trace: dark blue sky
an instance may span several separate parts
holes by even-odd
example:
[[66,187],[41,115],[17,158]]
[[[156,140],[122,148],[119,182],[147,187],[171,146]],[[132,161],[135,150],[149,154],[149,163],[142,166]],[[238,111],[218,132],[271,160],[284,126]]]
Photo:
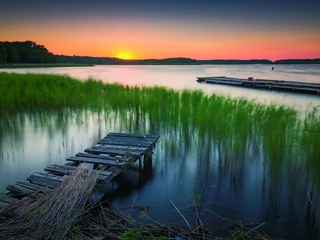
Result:
[[11,0],[1,3],[0,20],[9,20],[14,21],[28,17],[32,18],[39,17],[66,17],[79,14],[88,15],[96,14],[98,15],[142,17],[150,18],[191,19],[216,19],[220,18],[226,21],[234,21],[236,20],[249,22],[254,21],[271,24],[295,24],[319,26],[320,22],[320,0],[293,0],[289,1],[279,0],[263,1],[265,0],[222,0],[218,1],[214,0],[201,0],[195,1],[191,0],[151,0],[147,1],[119,0],[86,0],[70,0],[72,1],[55,0],[51,1],[47,0]]

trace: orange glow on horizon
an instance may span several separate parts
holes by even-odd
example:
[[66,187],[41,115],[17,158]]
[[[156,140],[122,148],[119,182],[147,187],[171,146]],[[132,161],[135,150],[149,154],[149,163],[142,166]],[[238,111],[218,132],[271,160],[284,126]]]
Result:
[[157,59],[183,57],[200,60],[215,59],[268,59],[273,61],[281,59],[294,58],[320,58],[320,32],[310,28],[300,29],[290,28],[286,29],[274,27],[265,28],[263,31],[256,26],[245,26],[241,29],[230,24],[217,22],[214,26],[202,24],[200,28],[196,23],[169,23],[139,21],[124,19],[105,22],[100,19],[86,19],[82,21],[65,20],[62,25],[60,20],[45,22],[31,22],[27,30],[19,24],[13,25],[5,25],[1,27],[6,37],[1,36],[0,41],[20,41],[31,40],[46,47],[51,52],[58,55],[104,57],[115,57],[123,59]]
[[116,57],[120,59],[127,60],[132,60],[133,59],[132,55],[126,52],[122,52],[120,53],[116,56]]

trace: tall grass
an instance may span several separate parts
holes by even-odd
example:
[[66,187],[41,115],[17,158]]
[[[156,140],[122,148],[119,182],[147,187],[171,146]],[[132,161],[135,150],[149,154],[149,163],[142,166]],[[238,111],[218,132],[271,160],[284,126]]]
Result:
[[33,110],[65,108],[66,107],[83,107],[96,106],[101,104],[101,96],[103,93],[102,89],[103,85],[101,82],[95,82],[91,80],[84,82],[80,82],[67,76],[63,76],[39,74],[25,74],[25,75],[10,73],[0,73],[0,98],[1,102],[0,104],[1,114],[12,112],[19,110],[24,110],[29,109]]
[[263,160],[268,171],[275,182],[280,182],[282,175],[287,174],[287,166],[297,169],[309,169],[309,176],[315,182],[320,182],[320,151],[318,146],[320,134],[320,125],[319,114],[316,108],[303,118],[294,110],[288,107],[273,105],[266,105],[244,99],[232,99],[227,97],[215,95],[206,95],[200,91],[185,90],[180,92],[163,87],[131,87],[118,84],[106,84],[91,79],[82,82],[67,76],[35,74],[28,74],[0,73],[0,114],[4,115],[23,110],[60,109],[71,108],[112,111],[115,115],[115,119],[121,119],[130,126],[132,131],[137,131],[142,128],[152,133],[166,132],[179,132],[180,136],[175,136],[184,142],[187,148],[192,135],[200,139],[209,139],[218,147],[221,161],[228,161],[235,169],[241,167],[248,148],[254,144],[256,148],[263,147]]
[[8,218],[4,217],[0,222],[0,237],[7,239],[68,239],[67,236],[82,219],[83,215],[89,211],[88,200],[93,191],[99,175],[91,173],[91,171],[87,172],[79,166],[74,173],[56,188],[52,190],[44,189],[45,194],[42,195],[34,200],[32,199],[26,201],[22,201],[9,206],[5,211],[4,216],[11,216]]

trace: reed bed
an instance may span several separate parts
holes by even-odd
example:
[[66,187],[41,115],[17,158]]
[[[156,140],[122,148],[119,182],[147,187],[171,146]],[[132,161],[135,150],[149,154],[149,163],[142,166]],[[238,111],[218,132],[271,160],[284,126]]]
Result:
[[[320,116],[318,108],[314,108],[303,117],[296,111],[288,107],[275,105],[266,105],[244,99],[234,99],[213,94],[207,95],[200,91],[185,90],[180,92],[163,87],[131,87],[118,84],[107,84],[90,79],[86,81],[79,81],[67,76],[57,75],[0,73],[0,116],[5,116],[11,113],[28,110],[39,112],[50,109],[58,109],[62,111],[67,108],[76,109],[87,109],[91,111],[99,111],[103,114],[113,112],[116,119],[121,119],[123,123],[129,125],[132,131],[139,131],[143,125],[151,126],[146,131],[152,133],[157,133],[164,131],[181,130],[182,140],[188,145],[190,141],[190,136],[196,134],[199,140],[209,138],[223,150],[222,154],[229,159],[237,159],[248,147],[248,143],[253,141],[264,148],[264,160],[268,163],[267,167],[277,180],[286,171],[285,166],[292,165],[300,165],[301,169],[312,168],[311,174],[316,178],[320,175],[320,150],[317,146],[320,130]],[[6,117],[1,117],[0,121],[5,121]]]
[[[292,163],[294,156],[301,156],[297,164],[306,163],[313,168],[320,165],[320,150],[317,146],[320,130],[320,120],[319,107],[313,109],[303,117],[296,111],[288,107],[275,105],[266,105],[244,99],[234,99],[213,94],[207,95],[200,91],[185,90],[180,92],[163,87],[131,87],[118,84],[107,84],[90,79],[86,81],[79,81],[67,76],[57,75],[0,73],[0,116],[5,116],[11,113],[28,110],[35,111],[41,111],[51,109],[88,109],[92,111],[112,112],[126,124],[134,125],[133,131],[141,130],[141,125],[147,123],[151,126],[147,131],[153,133],[157,133],[164,129],[170,130],[175,129],[181,129],[184,143],[190,142],[190,135],[196,132],[199,139],[209,138],[221,146],[228,158],[235,158],[243,149],[247,148],[248,142],[253,139],[264,147],[264,159],[269,163],[270,170],[276,175],[282,175],[285,164]],[[320,175],[317,171],[314,175]]]

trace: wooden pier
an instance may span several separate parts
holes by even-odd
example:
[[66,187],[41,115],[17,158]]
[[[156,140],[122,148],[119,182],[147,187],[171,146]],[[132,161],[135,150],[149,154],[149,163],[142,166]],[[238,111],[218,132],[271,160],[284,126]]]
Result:
[[220,84],[232,86],[252,88],[261,89],[274,90],[283,91],[287,91],[299,93],[303,93],[316,94],[320,95],[320,83],[301,82],[293,81],[275,80],[257,79],[253,79],[251,76],[247,79],[234,78],[223,76],[217,77],[198,77],[197,82],[201,83],[203,82],[213,84]]
[[152,152],[159,137],[158,135],[128,134],[126,133],[110,133],[102,139],[93,147],[86,148],[83,153],[79,153],[74,156],[66,158],[68,162],[64,165],[58,165],[54,164],[49,166],[44,169],[45,173],[35,172],[24,181],[19,181],[11,185],[7,186],[8,193],[0,195],[0,208],[4,207],[11,203],[30,198],[30,197],[35,198],[48,190],[56,187],[73,173],[79,165],[84,163],[86,164],[85,169],[92,170],[92,173],[98,174],[98,179],[103,183],[108,183],[116,176],[120,174],[134,163],[139,160],[139,168],[141,171],[142,164],[146,164],[150,161],[152,161]]

